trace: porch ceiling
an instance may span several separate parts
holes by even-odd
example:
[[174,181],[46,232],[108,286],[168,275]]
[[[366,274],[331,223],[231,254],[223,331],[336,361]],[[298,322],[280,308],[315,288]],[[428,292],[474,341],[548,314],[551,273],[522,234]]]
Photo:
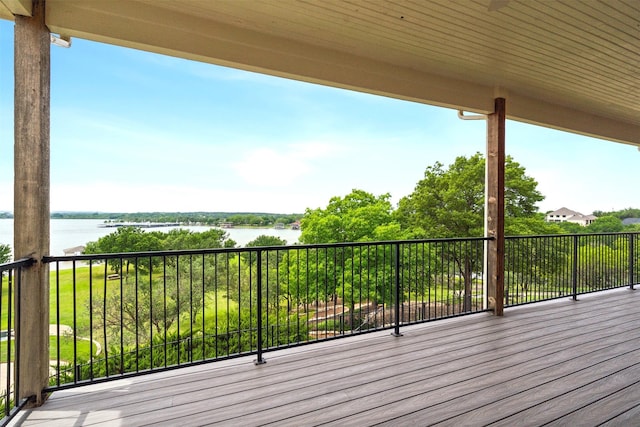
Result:
[[[483,113],[492,111],[495,96],[507,97],[507,118],[640,146],[640,4],[637,0],[566,0],[544,1],[500,0],[301,0],[215,0],[47,0],[46,21],[51,32],[232,67],[430,104]],[[27,0],[0,0],[0,17],[10,18],[12,13],[25,14],[29,9]]]

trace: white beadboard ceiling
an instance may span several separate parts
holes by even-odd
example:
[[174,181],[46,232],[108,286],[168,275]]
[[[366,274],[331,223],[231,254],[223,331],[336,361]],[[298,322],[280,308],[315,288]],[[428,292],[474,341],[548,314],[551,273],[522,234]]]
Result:
[[[51,32],[201,61],[425,103],[482,113],[490,112],[496,96],[507,98],[507,118],[640,146],[640,0],[214,0],[46,0],[46,22]],[[0,17],[11,18],[13,13],[29,14],[30,0],[0,0]]]

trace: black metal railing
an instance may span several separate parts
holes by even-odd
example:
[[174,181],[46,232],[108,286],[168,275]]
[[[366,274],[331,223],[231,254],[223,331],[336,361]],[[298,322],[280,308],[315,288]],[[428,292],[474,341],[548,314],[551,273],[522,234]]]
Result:
[[483,238],[244,248],[48,257],[44,261],[52,265],[51,295],[52,303],[51,323],[55,325],[51,360],[56,361],[52,367],[51,389],[109,378],[113,378],[255,353],[257,363],[264,362],[263,353],[270,350],[383,329],[392,329],[399,335],[399,326],[481,311],[486,307],[483,286]]
[[[239,248],[48,257],[42,260],[51,265],[51,372],[49,391],[89,383],[250,354],[256,355],[256,364],[265,362],[264,353],[275,349],[387,329],[399,336],[401,326],[486,310],[485,245],[489,239],[477,238]],[[577,298],[579,294],[640,283],[640,233],[510,237],[505,242],[505,305],[510,306],[563,297]],[[4,265],[2,292],[14,292],[21,265]]]
[[4,421],[9,420],[27,403],[27,399],[19,399],[20,393],[20,381],[19,348],[17,344],[20,340],[20,329],[15,327],[20,321],[20,304],[22,288],[22,273],[24,268],[28,267],[34,263],[34,259],[22,259],[17,261],[0,265],[0,390],[0,405]]
[[505,243],[505,306],[519,305],[567,296],[571,296],[574,300],[581,294],[615,288],[629,286],[632,290],[640,281],[640,233],[605,233],[601,234],[507,237]]

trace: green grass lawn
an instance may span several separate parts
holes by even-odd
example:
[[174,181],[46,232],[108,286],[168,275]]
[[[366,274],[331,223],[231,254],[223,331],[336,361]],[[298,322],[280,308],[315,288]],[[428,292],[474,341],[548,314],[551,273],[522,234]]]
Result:
[[[56,271],[51,272],[50,283],[51,283],[50,300],[50,323],[53,324],[57,323],[57,315],[56,307],[59,300],[59,323],[65,325],[73,326],[75,319],[77,329],[88,328],[89,324],[89,314],[87,304],[91,292],[95,300],[96,297],[103,294],[104,285],[105,281],[104,276],[105,272],[103,266],[97,266],[92,269],[91,275],[93,280],[90,282],[90,271],[89,267],[76,267],[75,272],[71,269]],[[107,286],[117,286],[116,281],[107,281]],[[58,283],[57,278],[59,278],[60,287],[58,291],[56,284]]]
[[[8,304],[9,298],[8,276],[2,275],[1,279],[2,281],[2,285],[0,288],[1,295],[0,302],[0,330],[7,330],[7,319],[9,308]],[[12,299],[14,296],[12,293]]]
[[[91,351],[95,355],[97,348],[94,344],[85,339],[78,338],[76,341],[76,360],[88,361],[91,355]],[[62,336],[60,339],[60,358],[61,362],[65,362],[72,363],[74,359],[74,354],[73,337],[66,337]],[[50,354],[52,355],[51,360],[57,360],[58,342],[55,336],[50,336]]]
[[[94,355],[98,348],[95,345],[84,339],[78,338],[76,341],[76,360],[88,361],[92,351]],[[60,358],[61,362],[73,363],[74,358],[73,337],[63,337],[60,340]],[[55,336],[50,336],[50,360],[57,360],[58,342]],[[8,343],[5,341],[0,342],[0,363],[7,363],[7,353]],[[14,340],[11,340],[11,348],[15,356],[15,344]],[[14,361],[16,357],[12,356],[12,361]]]

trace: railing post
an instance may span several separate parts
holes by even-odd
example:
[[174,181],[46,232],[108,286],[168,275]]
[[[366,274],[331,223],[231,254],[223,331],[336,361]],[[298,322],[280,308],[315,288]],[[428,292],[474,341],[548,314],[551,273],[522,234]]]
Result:
[[[21,295],[23,272],[23,268],[20,267],[14,271],[16,283],[12,283],[11,271],[9,272],[8,295],[8,301],[12,301],[12,291],[15,290],[17,303],[15,305],[15,320],[13,324],[11,323],[12,319],[12,312],[11,310],[12,304],[8,303],[7,332],[8,330],[7,349],[7,372],[9,372],[9,367],[11,363],[11,341],[12,327],[16,327],[14,340],[15,344],[14,377],[14,405],[16,407],[21,397],[20,391],[21,369],[20,370],[21,353],[20,342],[22,341],[21,330],[17,326],[21,321],[21,307],[22,295]],[[12,379],[10,374],[6,374],[7,379],[5,392],[7,398],[5,401],[5,416],[9,414],[11,407],[9,403],[11,399],[10,389]]]
[[572,283],[572,299],[577,302],[577,292],[578,270],[578,235],[573,235],[573,260]]
[[400,332],[400,307],[401,309],[400,297],[400,244],[395,242],[395,255],[394,266],[395,272],[394,276],[395,294],[395,300],[394,331],[391,335],[398,337],[403,336]]
[[634,287],[635,278],[634,276],[635,264],[635,256],[634,239],[635,235],[631,232],[629,235],[629,281],[630,289],[632,290],[636,289]]
[[253,362],[257,365],[266,363],[266,360],[263,359],[263,355],[262,322],[262,250],[258,249],[257,252],[257,359]]

